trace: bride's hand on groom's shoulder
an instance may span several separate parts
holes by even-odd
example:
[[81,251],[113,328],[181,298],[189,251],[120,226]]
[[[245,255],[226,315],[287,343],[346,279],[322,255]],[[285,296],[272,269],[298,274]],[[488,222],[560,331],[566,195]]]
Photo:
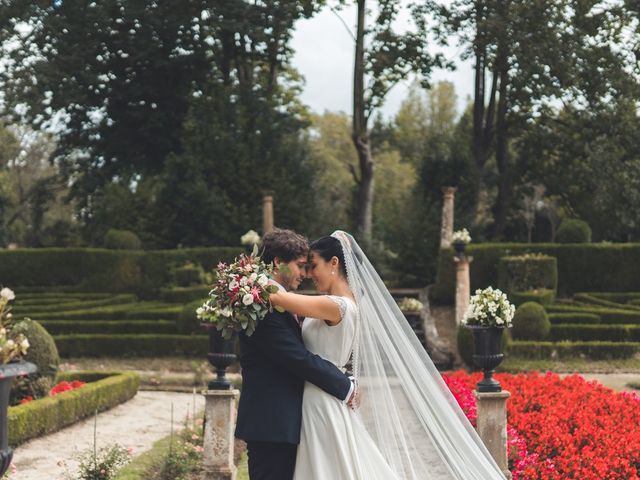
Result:
[[356,410],[360,405],[360,393],[356,383],[355,387],[351,395],[351,396],[347,402],[348,407],[352,409],[352,410]]

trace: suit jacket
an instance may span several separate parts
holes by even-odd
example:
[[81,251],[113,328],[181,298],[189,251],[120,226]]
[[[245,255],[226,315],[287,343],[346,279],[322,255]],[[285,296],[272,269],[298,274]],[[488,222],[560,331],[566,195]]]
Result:
[[260,321],[253,336],[246,336],[243,331],[239,334],[243,383],[239,404],[235,436],[248,442],[269,442],[299,444],[300,438],[303,390],[305,381],[309,381],[328,393],[342,400],[346,397],[351,387],[351,380],[332,363],[308,351],[304,345],[299,325],[290,313],[273,311]]

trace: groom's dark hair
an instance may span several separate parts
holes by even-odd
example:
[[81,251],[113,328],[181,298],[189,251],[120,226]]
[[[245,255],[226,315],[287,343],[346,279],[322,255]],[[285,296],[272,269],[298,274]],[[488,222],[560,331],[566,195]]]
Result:
[[272,263],[276,257],[285,262],[290,262],[302,256],[307,256],[309,248],[308,241],[305,237],[291,230],[283,229],[276,229],[264,235],[261,242],[262,260],[266,263]]

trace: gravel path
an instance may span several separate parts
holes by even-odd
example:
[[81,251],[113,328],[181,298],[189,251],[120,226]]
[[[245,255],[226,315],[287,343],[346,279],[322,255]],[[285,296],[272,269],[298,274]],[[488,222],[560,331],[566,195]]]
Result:
[[[185,393],[140,391],[134,398],[125,403],[98,415],[97,426],[98,448],[116,443],[126,448],[132,447],[134,456],[150,448],[154,442],[170,434],[171,428],[171,402],[174,406],[174,429],[179,430],[187,416],[191,416],[194,409],[194,395]],[[69,471],[73,472],[77,465],[75,456],[93,447],[94,418],[89,418],[50,435],[33,440],[19,446],[14,452],[14,463],[18,470],[11,480],[64,480],[64,468],[57,463],[65,459]],[[195,397],[195,411],[202,411],[204,407],[204,398],[198,393]]]

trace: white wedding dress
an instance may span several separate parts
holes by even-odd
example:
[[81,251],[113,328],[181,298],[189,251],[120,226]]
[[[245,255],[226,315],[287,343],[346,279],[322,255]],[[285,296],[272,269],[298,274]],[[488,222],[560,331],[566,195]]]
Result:
[[[357,414],[342,402],[309,382],[305,382],[303,399],[301,437],[297,455],[294,480],[400,480],[392,471],[367,432]],[[331,326],[320,320],[309,318],[305,319],[302,329],[303,340],[308,350],[330,361],[343,370],[350,358],[355,338],[355,330],[358,314],[357,306],[349,297],[328,296],[339,305],[342,319],[339,324]]]
[[310,351],[332,362],[342,370],[351,358],[360,396],[360,407],[354,412],[340,401],[309,383],[305,384],[303,401],[301,437],[294,476],[295,480],[506,480],[504,475],[460,407],[373,266],[351,235],[337,230],[332,235],[340,241],[344,255],[348,283],[356,301],[346,297],[329,297],[339,305],[343,321],[333,327],[318,319],[305,319],[302,330],[303,341]]

